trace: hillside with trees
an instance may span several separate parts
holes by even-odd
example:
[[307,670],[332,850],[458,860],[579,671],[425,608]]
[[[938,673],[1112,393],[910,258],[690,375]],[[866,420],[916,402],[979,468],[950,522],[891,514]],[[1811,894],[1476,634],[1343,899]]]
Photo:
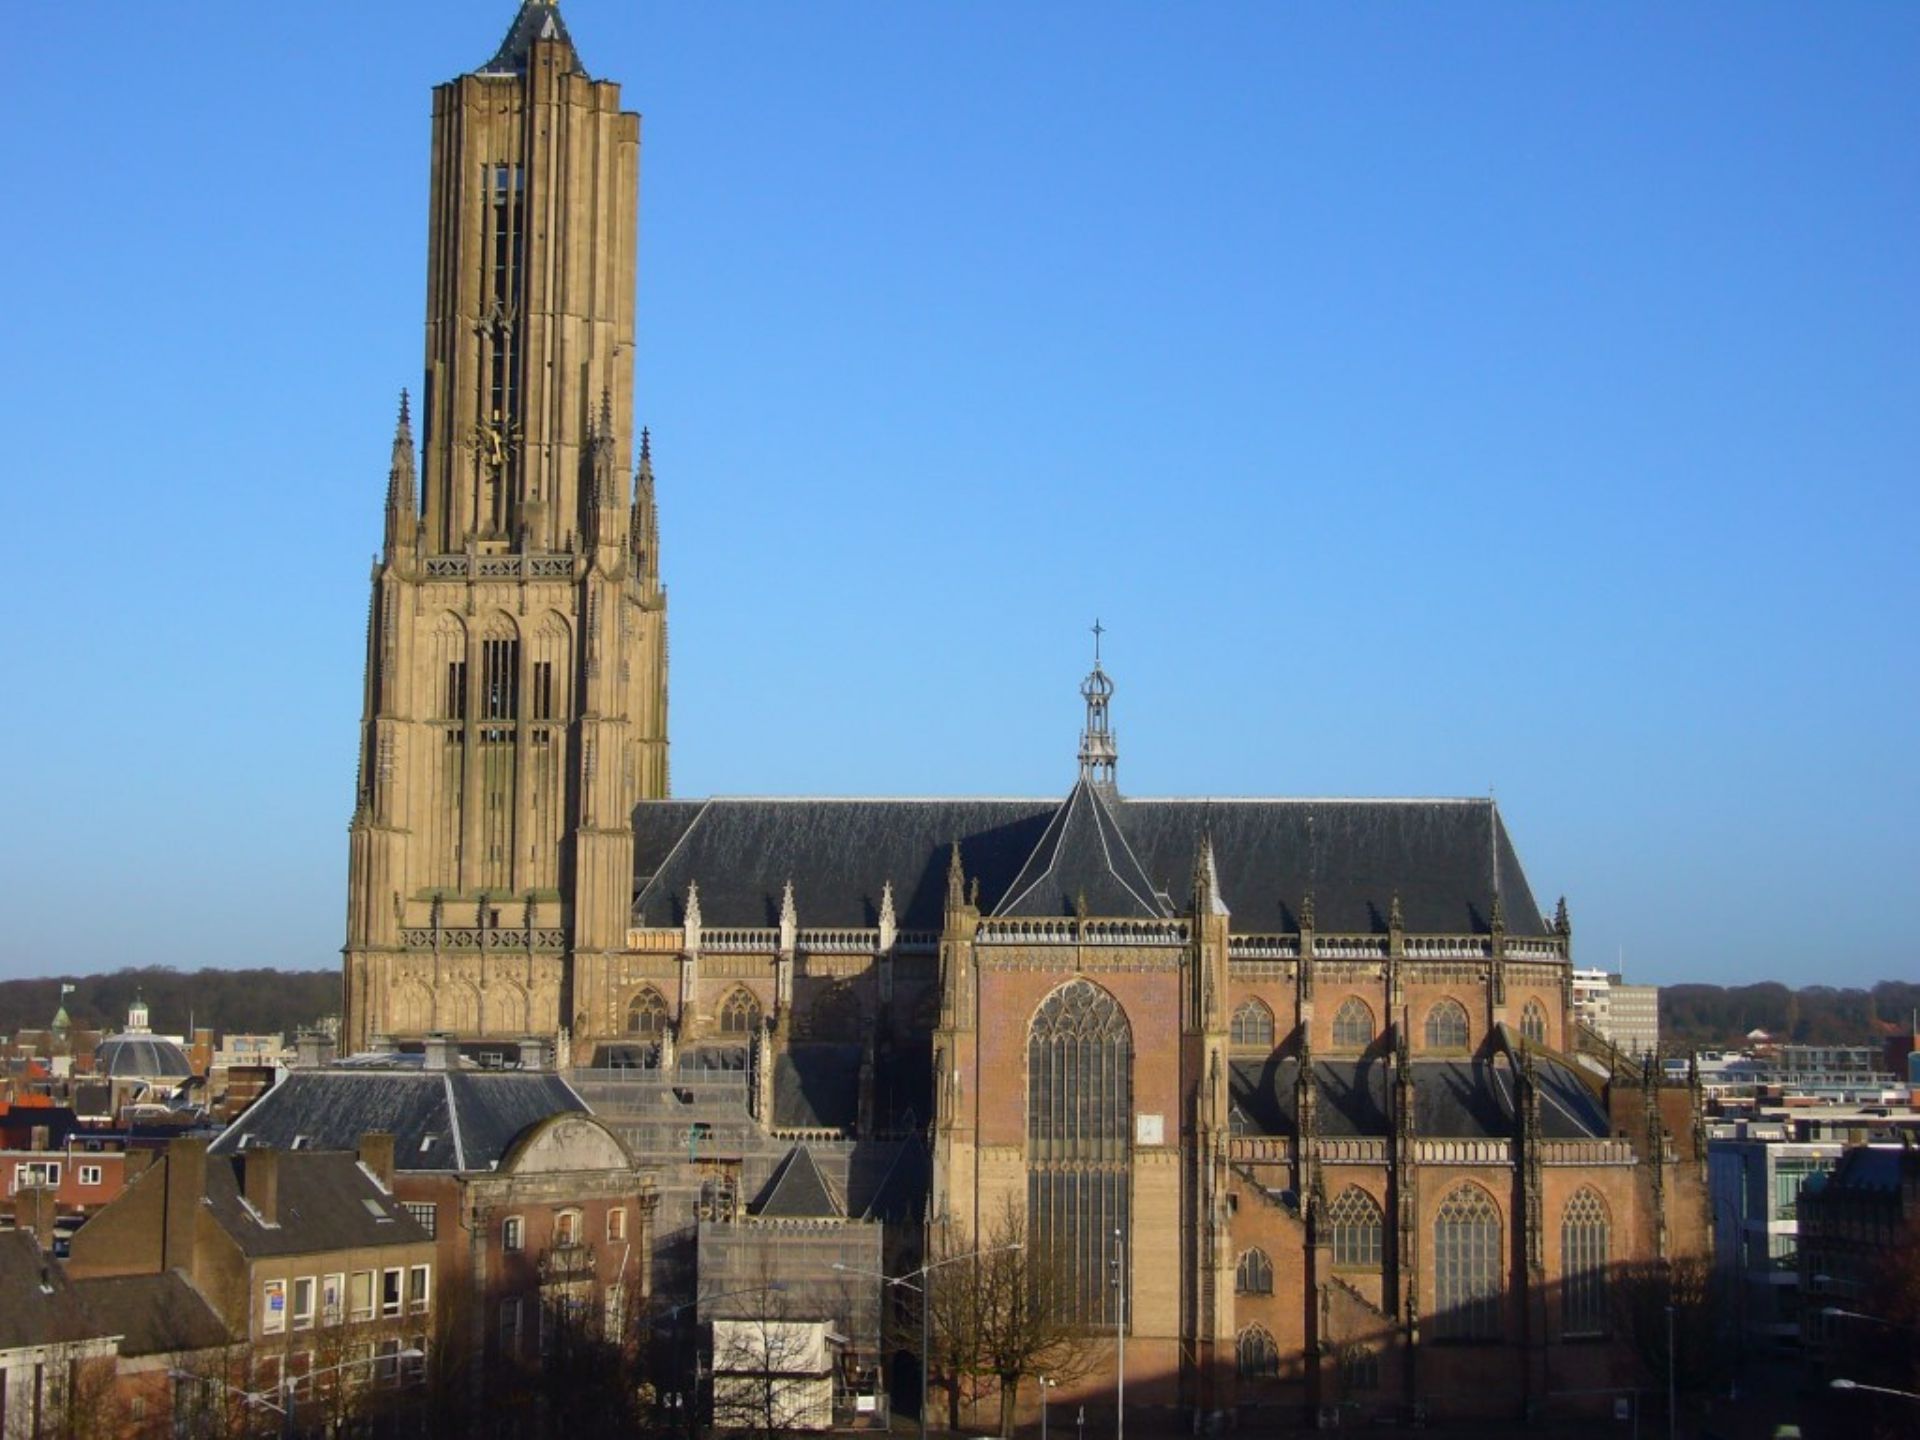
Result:
[[95,974],[0,981],[0,1035],[14,1036],[24,1029],[45,1029],[60,1005],[62,984],[76,987],[64,1002],[75,1027],[113,1032],[124,1028],[129,1005],[138,993],[149,1006],[151,1029],[161,1033],[184,1034],[197,1025],[221,1033],[292,1033],[340,1010],[341,976],[337,969],[294,972],[265,969],[203,969],[189,973],[162,966]]
[[1920,1004],[1920,983],[1882,981],[1869,990],[1814,985],[1795,989],[1772,981],[1743,986],[1684,984],[1662,987],[1658,996],[1662,1047],[1681,1049],[1739,1048],[1746,1033],[1760,1028],[1776,1038],[1809,1044],[1871,1043],[1890,1033],[1889,1026],[1905,1029]]

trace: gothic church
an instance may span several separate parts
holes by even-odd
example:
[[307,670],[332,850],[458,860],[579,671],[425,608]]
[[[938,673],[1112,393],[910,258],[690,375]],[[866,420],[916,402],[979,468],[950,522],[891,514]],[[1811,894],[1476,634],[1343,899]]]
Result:
[[[757,1124],[774,1140],[916,1138],[930,1150],[922,1254],[964,1252],[1009,1202],[1069,1274],[1072,1317],[1099,1333],[1125,1328],[1128,1404],[1200,1416],[1554,1414],[1638,1382],[1610,1288],[1625,1266],[1697,1252],[1705,1240],[1699,1096],[1617,1059],[1587,1060],[1571,1012],[1571,928],[1564,905],[1544,917],[1491,800],[1139,799],[1120,791],[1109,678],[1098,660],[1086,681],[1078,777],[1063,799],[668,799],[665,606],[648,439],[630,473],[639,123],[611,83],[587,75],[555,4],[526,0],[493,58],[435,91],[425,370],[417,454],[403,402],[387,489],[384,547],[373,576],[345,958],[347,1043],[416,1046],[435,1031],[474,1044],[546,1036],[576,1065],[738,1068]],[[1118,1354],[1106,1353],[1064,1400],[1110,1403]]]

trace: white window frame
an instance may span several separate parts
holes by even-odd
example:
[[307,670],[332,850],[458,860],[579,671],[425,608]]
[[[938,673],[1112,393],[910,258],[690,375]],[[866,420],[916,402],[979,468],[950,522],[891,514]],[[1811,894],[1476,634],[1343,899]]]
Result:
[[[291,1281],[291,1299],[289,1307],[291,1318],[291,1328],[298,1330],[312,1329],[316,1323],[317,1303],[317,1282],[313,1276],[300,1276]],[[301,1304],[303,1289],[305,1301],[304,1312]]]
[[347,1280],[344,1272],[332,1272],[323,1277],[320,1294],[322,1323],[330,1326],[342,1323],[346,1313],[347,1303]]
[[[261,1294],[261,1321],[260,1328],[262,1334],[277,1334],[285,1332],[288,1316],[288,1287],[285,1278],[275,1278],[262,1281]],[[280,1303],[277,1313],[273,1304],[276,1294]]]
[[[406,1296],[406,1271],[404,1267],[386,1267],[381,1273],[380,1289],[377,1297],[379,1314],[382,1319],[394,1318],[404,1313]],[[389,1305],[388,1297],[388,1284],[391,1282],[393,1300]]]
[[626,1241],[627,1211],[625,1205],[616,1205],[607,1211],[607,1239],[611,1242],[622,1242]]
[[508,1253],[519,1253],[524,1249],[525,1239],[524,1218],[518,1215],[513,1215],[505,1218],[502,1223],[502,1249]]
[[22,1188],[41,1186],[58,1188],[62,1173],[61,1162],[54,1160],[19,1161],[15,1168],[14,1181],[11,1193],[16,1193]]
[[[378,1272],[373,1270],[358,1270],[352,1273],[348,1293],[349,1316],[354,1323],[362,1323],[376,1319],[379,1309]],[[367,1302],[364,1309],[354,1302],[351,1284],[362,1276],[366,1277]]]
[[103,1176],[103,1166],[96,1164],[82,1164],[77,1167],[77,1183],[83,1187],[99,1187],[104,1183]]
[[424,1264],[409,1266],[405,1299],[405,1304],[408,1314],[423,1314],[429,1310],[431,1299],[431,1266]]

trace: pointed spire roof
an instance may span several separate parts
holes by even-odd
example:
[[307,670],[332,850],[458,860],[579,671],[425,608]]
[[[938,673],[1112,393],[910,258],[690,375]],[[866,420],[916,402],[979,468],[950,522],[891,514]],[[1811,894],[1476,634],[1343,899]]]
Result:
[[1203,832],[1195,862],[1193,878],[1193,907],[1196,915],[1229,915],[1229,911],[1221,891],[1210,833]]
[[555,40],[565,46],[570,58],[569,71],[585,74],[556,0],[524,0],[513,22],[494,55],[477,73],[487,75],[525,75],[535,41]]
[[1102,667],[1099,643],[1106,629],[1097,618],[1092,628],[1095,643],[1093,668],[1081,684],[1080,691],[1086,707],[1086,716],[1079,749],[1079,772],[1083,781],[1090,781],[1110,796],[1117,797],[1117,740],[1111,729],[1109,711],[1114,685]]
[[399,409],[391,451],[388,503],[391,508],[411,513],[416,506],[415,477],[415,453],[410,414],[410,398],[407,390],[403,388],[400,395]]
[[781,1163],[762,1194],[753,1214],[762,1219],[845,1219],[846,1211],[834,1188],[821,1171],[808,1146],[803,1143],[796,1146]]
[[1087,914],[1103,918],[1164,918],[1168,912],[1125,837],[1097,784],[1083,776],[1057,811],[994,913],[1003,916],[1058,917],[1076,914],[1083,899]]

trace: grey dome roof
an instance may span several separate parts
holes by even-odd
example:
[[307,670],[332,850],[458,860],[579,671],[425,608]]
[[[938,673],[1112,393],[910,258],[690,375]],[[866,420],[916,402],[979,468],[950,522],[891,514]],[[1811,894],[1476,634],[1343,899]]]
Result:
[[95,1053],[95,1069],[97,1074],[114,1079],[179,1079],[192,1075],[192,1066],[182,1048],[172,1041],[148,1035],[121,1034],[103,1040]]

